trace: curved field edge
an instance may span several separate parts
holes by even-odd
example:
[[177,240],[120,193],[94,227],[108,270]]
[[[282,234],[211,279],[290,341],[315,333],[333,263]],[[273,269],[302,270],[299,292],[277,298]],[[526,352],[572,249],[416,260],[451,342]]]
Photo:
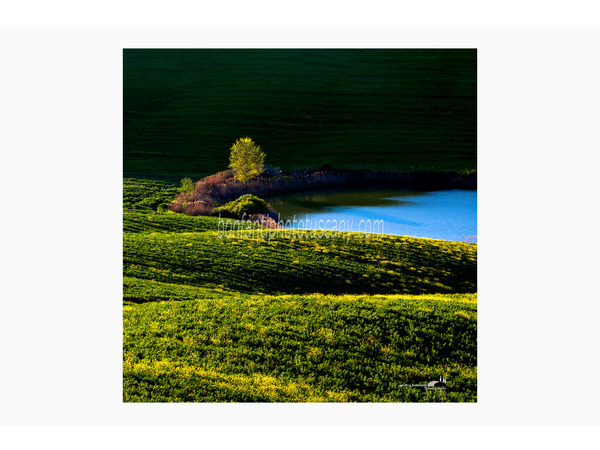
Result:
[[[477,400],[477,295],[384,295],[380,296],[326,295],[317,294],[269,296],[249,295],[223,295],[205,299],[147,303],[142,305],[128,304],[124,306],[124,402],[223,402],[230,401],[323,402],[469,402]],[[448,385],[446,391],[433,391],[404,385],[427,383],[445,375]]]
[[[197,286],[159,282],[155,280],[150,280],[127,277],[123,277],[123,301],[125,306],[131,306],[135,304],[151,302],[197,300],[209,299],[216,296],[223,297],[250,298],[254,294],[228,290],[221,287]],[[404,299],[417,299],[434,298],[438,301],[467,302],[476,302],[476,294],[448,294],[440,295],[436,294],[422,295],[390,294],[380,295],[376,294],[369,296],[361,296],[376,299],[386,298],[391,299],[399,298]],[[291,294],[268,295],[262,294],[262,298],[279,299],[285,299],[295,296]],[[350,299],[358,298],[354,294],[337,294],[336,299],[345,296]],[[332,297],[322,293],[308,294],[313,298]]]
[[251,293],[292,294],[321,292],[327,294],[454,293],[476,292],[477,272],[477,245],[426,239],[381,235],[368,238],[347,238],[343,235],[329,239],[255,238],[220,238],[215,230],[197,233],[125,233],[123,244],[124,276],[167,283],[212,287]]

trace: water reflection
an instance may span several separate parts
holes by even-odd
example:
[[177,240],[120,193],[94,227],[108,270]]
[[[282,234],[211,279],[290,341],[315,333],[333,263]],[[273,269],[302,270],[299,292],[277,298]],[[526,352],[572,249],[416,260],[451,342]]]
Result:
[[[402,235],[467,242],[476,242],[477,228],[477,190],[454,190],[427,192],[381,190],[375,191],[331,191],[294,194],[266,199],[280,215],[282,220],[310,220],[312,224],[333,220],[350,222],[352,231],[359,231],[360,220],[384,220],[384,234]],[[298,223],[290,225],[298,227]]]

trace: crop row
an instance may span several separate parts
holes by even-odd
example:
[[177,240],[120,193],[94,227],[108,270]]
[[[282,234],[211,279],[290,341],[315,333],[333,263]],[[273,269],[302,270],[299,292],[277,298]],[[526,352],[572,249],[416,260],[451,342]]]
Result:
[[295,239],[280,237],[272,239],[219,238],[218,233],[208,231],[197,233],[125,233],[123,249],[124,276],[154,280],[161,282],[216,287],[245,292],[278,293],[309,293],[320,292],[329,294],[350,293],[360,294],[405,293],[461,293],[476,292],[476,245],[405,237],[389,236],[367,239],[338,237],[330,239]]
[[131,178],[123,178],[123,209],[136,210],[155,211],[161,205],[165,206],[172,201],[178,192],[178,187],[177,183],[168,181]]

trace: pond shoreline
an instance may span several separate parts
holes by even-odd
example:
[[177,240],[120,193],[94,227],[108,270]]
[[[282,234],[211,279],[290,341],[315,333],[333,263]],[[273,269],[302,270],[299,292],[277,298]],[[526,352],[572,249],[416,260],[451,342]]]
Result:
[[374,171],[368,169],[360,170],[321,168],[323,169],[282,172],[275,169],[269,169],[259,177],[246,183],[236,180],[230,170],[223,171],[211,176],[203,178],[196,183],[193,192],[180,194],[169,206],[170,211],[192,215],[210,215],[215,207],[249,193],[264,197],[270,197],[286,194],[329,189],[334,188],[365,189],[403,189],[419,191],[431,191],[455,189],[477,190],[477,171],[408,171],[396,172]]

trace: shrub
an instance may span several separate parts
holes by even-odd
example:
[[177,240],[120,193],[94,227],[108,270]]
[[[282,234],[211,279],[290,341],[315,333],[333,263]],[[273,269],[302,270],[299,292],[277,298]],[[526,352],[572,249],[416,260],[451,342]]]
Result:
[[178,213],[183,213],[183,206],[181,202],[182,201],[176,200],[169,204],[169,210]]
[[233,171],[236,179],[243,182],[251,180],[261,174],[264,170],[264,161],[265,155],[261,150],[249,137],[239,138],[231,148],[229,168]]
[[258,214],[268,212],[269,208],[265,200],[251,194],[245,194],[235,200],[214,209],[211,214],[212,215],[216,216],[220,214],[223,217],[228,217],[236,219],[242,219],[245,212],[246,216],[252,214]]
[[182,179],[181,180],[181,185],[180,192],[183,193],[190,193],[194,191],[194,184],[191,178],[187,177]]
[[193,216],[204,215],[209,215],[213,211],[214,207],[206,202],[204,201],[194,201],[187,204],[184,211],[185,214]]
[[329,171],[333,170],[333,169],[332,165],[328,162],[324,162],[321,167],[320,170],[323,171]]
[[274,178],[282,176],[282,171],[280,167],[276,167],[267,165],[265,165],[263,175],[267,177],[268,178]]

